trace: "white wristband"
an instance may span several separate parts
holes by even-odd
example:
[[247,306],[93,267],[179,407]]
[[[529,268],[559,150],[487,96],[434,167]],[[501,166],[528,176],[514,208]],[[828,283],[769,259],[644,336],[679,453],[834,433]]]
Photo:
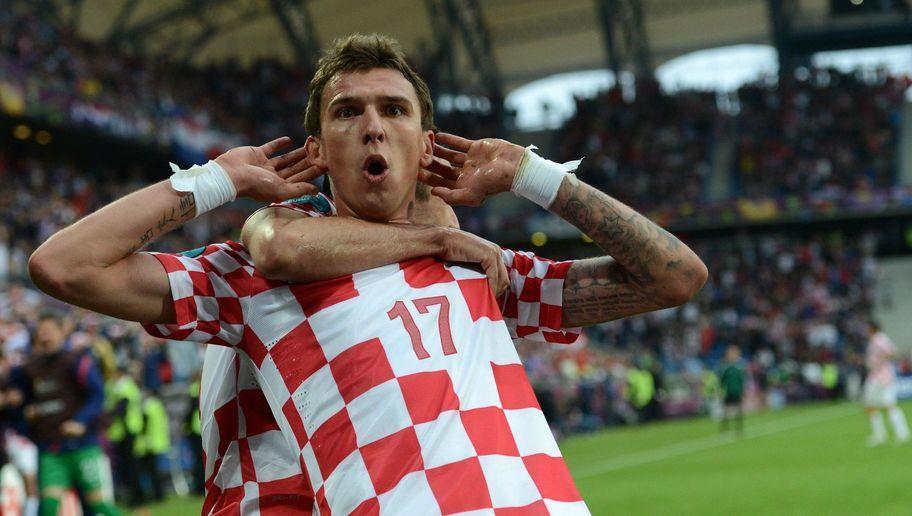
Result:
[[170,177],[171,184],[175,191],[193,193],[196,206],[196,213],[197,217],[217,207],[234,200],[237,194],[236,188],[225,170],[215,161],[211,160],[203,165],[195,165],[185,170],[180,169],[176,164],[170,163],[173,173]]
[[525,198],[547,209],[553,203],[564,177],[576,170],[582,160],[577,160],[561,164],[542,158],[533,152],[534,146],[528,146],[525,151],[522,161],[512,183],[511,190],[514,194]]

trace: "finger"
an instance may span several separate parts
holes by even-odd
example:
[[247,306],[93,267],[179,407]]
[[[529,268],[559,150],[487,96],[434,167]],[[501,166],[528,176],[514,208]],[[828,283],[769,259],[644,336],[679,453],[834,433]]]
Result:
[[460,205],[471,206],[478,206],[481,201],[475,193],[470,190],[465,188],[459,189],[452,189],[445,187],[434,187],[431,191],[432,194],[438,196],[448,204],[452,206]]
[[292,140],[288,136],[285,136],[278,138],[259,146],[259,148],[266,156],[270,156],[277,151],[289,145]]
[[429,186],[434,187],[449,187],[453,186],[452,184],[440,176],[429,171],[424,169],[420,169],[418,175],[418,180],[423,183]]
[[273,166],[278,170],[285,168],[297,162],[307,158],[307,152],[305,147],[301,147],[279,156],[277,156],[269,160],[269,164]]
[[293,176],[311,167],[316,166],[309,159],[305,158],[298,162],[278,172],[281,177],[286,178]]
[[498,297],[503,294],[509,289],[510,285],[509,273],[504,262],[502,253],[498,253],[498,259],[497,261],[500,278],[500,289],[496,297]]
[[325,173],[323,169],[315,165],[314,165],[302,171],[297,173],[285,180],[289,183],[310,182],[317,178]]
[[452,166],[447,162],[436,157],[426,169],[431,172],[448,179],[454,180],[458,179],[461,173],[460,169]]
[[464,152],[468,152],[469,148],[474,141],[450,133],[438,132],[435,139],[435,141],[456,150]]
[[284,183],[280,185],[277,193],[280,201],[301,197],[307,195],[314,195],[319,192],[318,188],[314,185],[307,182],[299,182],[295,183]]
[[467,155],[465,153],[454,150],[435,144],[434,147],[434,156],[442,158],[454,165],[463,165],[467,159]]

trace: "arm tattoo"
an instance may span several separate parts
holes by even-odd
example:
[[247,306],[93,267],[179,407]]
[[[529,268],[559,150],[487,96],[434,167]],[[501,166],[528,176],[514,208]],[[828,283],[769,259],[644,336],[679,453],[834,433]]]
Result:
[[573,176],[568,176],[564,181],[550,210],[572,224],[586,234],[612,258],[606,257],[575,262],[568,273],[564,288],[564,322],[569,326],[593,324],[661,308],[667,274],[692,277],[694,273],[688,259],[691,251],[675,237],[626,205],[579,181]]
[[159,236],[174,229],[195,216],[195,202],[194,195],[189,192],[181,193],[178,205],[165,210],[161,215],[155,227],[148,228],[139,238],[137,244],[131,247],[130,254],[134,253],[153,241]]

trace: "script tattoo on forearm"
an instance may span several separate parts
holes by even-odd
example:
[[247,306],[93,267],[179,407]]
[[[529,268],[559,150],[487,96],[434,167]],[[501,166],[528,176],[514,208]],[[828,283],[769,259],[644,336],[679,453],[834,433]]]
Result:
[[605,194],[583,183],[569,175],[560,188],[557,198],[550,209],[588,235],[603,250],[614,259],[608,257],[577,261],[567,274],[564,290],[564,321],[567,326],[578,326],[597,323],[661,308],[661,282],[656,278],[666,271],[692,276],[694,271],[679,271],[686,248],[677,238],[633,210]]
[[138,242],[130,250],[131,254],[141,249],[162,234],[172,230],[194,217],[196,209],[195,200],[193,193],[187,192],[181,192],[177,207],[173,206],[163,211],[156,225],[145,230],[139,238]]

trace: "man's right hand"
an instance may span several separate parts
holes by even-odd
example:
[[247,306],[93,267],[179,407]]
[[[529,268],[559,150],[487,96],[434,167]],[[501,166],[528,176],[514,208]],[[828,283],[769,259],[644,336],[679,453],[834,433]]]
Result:
[[316,194],[319,190],[309,182],[326,172],[311,163],[307,157],[305,148],[301,147],[283,155],[271,157],[275,153],[291,145],[291,138],[282,137],[259,146],[243,146],[230,149],[215,159],[230,177],[237,191],[237,197],[245,197],[264,202],[277,202],[310,194]]
[[446,261],[478,264],[484,270],[495,297],[499,297],[509,288],[510,282],[509,276],[503,260],[503,254],[499,246],[473,234],[455,228],[439,228],[440,234],[439,240],[440,248],[439,257]]

